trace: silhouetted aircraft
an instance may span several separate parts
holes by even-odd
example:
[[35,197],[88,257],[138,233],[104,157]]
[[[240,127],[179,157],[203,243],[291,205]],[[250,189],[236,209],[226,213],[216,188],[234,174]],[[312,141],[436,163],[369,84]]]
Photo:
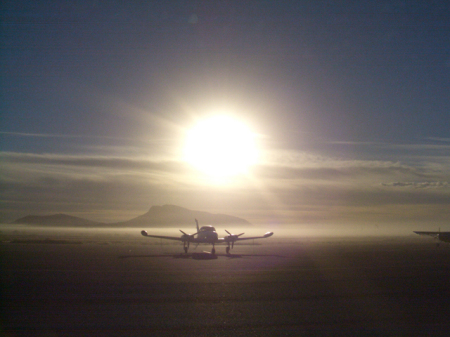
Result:
[[441,232],[440,230],[436,232],[430,231],[414,231],[414,233],[421,235],[426,235],[434,237],[440,240],[441,241],[450,243],[450,232]]
[[236,241],[256,239],[267,238],[273,235],[273,232],[268,232],[262,236],[252,237],[239,237],[245,233],[233,234],[225,230],[229,235],[223,238],[219,238],[217,233],[214,227],[210,226],[203,226],[199,229],[198,221],[199,220],[195,219],[196,222],[197,232],[193,234],[188,234],[181,230],[180,231],[183,235],[180,237],[164,236],[150,235],[144,230],[140,231],[142,235],[148,237],[172,240],[182,241],[185,253],[187,253],[189,248],[190,243],[197,243],[212,244],[212,248],[211,253],[215,255],[215,244],[226,243],[227,245],[226,249],[226,253],[229,254],[231,248],[233,248]]

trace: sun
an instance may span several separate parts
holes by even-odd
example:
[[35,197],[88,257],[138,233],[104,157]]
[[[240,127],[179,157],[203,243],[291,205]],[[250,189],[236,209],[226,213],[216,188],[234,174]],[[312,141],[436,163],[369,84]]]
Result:
[[188,131],[185,139],[184,158],[186,161],[208,175],[218,177],[230,176],[246,172],[251,165],[256,163],[257,155],[257,151],[255,141],[255,134],[243,123],[229,116],[223,115],[218,115],[201,121]]

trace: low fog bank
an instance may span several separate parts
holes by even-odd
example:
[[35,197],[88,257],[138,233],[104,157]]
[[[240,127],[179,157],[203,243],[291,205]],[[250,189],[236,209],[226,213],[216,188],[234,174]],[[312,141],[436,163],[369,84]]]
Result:
[[[190,234],[197,232],[195,226],[180,226],[180,228],[121,228],[114,227],[110,228],[49,227],[22,225],[0,224],[0,242],[5,243],[9,242],[16,243],[88,243],[115,244],[122,243],[152,245],[157,244],[180,244],[180,241],[174,241],[143,237],[140,232],[144,229],[150,234],[156,235],[173,236],[177,237],[182,235],[179,230],[180,229]],[[439,230],[439,227],[423,227],[412,225],[391,225],[384,224],[368,225],[362,224],[358,226],[296,224],[286,225],[272,224],[274,225],[236,226],[215,226],[220,238],[228,235],[225,230],[237,235],[244,232],[243,236],[261,236],[270,231],[274,232],[274,236],[267,239],[254,241],[260,244],[275,244],[279,239],[326,238],[345,238],[399,236],[415,236],[412,230]],[[442,226],[441,230],[449,230]]]
[[[90,243],[98,243],[102,242],[117,243],[125,243],[160,244],[161,239],[153,238],[147,238],[141,235],[141,230],[146,230],[149,234],[166,236],[181,237],[182,235],[181,230],[191,235],[196,232],[196,226],[181,226],[178,228],[145,228],[147,227],[123,228],[112,227],[108,228],[66,227],[52,227],[10,224],[0,224],[0,242],[13,242],[18,239],[34,243],[37,239],[64,240],[75,242]],[[220,227],[216,226],[219,237],[223,237],[228,235],[225,230],[228,230],[230,233],[237,234],[245,233],[245,236],[261,236],[270,230],[263,228],[256,228],[253,226],[243,226],[239,227],[229,226]],[[182,244],[178,241],[162,240],[166,244]]]
[[[3,243],[7,242],[16,243],[54,243],[54,240],[65,240],[58,243],[81,243],[85,244],[94,243],[108,244],[121,243],[135,243],[137,239],[145,239],[139,232],[143,229],[133,228],[102,228],[58,227],[51,227],[23,225],[0,224],[0,241]],[[157,235],[163,232],[159,231]]]
[[[408,236],[414,233],[413,231],[421,230],[436,231],[440,229],[439,225],[404,224],[396,224],[389,223],[385,224],[368,224],[350,225],[312,224],[293,224],[281,226],[274,228],[273,231],[278,233],[279,236],[284,237],[288,237],[292,236],[299,237],[321,237],[325,236],[330,237],[365,237],[388,236]],[[443,226],[440,230],[444,230]]]

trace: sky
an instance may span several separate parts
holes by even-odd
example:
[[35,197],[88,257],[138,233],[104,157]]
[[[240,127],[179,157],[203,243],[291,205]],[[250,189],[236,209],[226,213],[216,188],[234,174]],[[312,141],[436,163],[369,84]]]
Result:
[[[273,227],[294,224],[310,227],[384,228],[450,230],[450,4],[446,1],[186,1],[6,1],[1,4],[0,133],[0,222],[10,222],[24,215],[63,213],[98,221],[112,222],[127,220],[144,213],[153,205],[173,204],[192,209],[240,216],[256,224],[265,224]],[[186,134],[200,119],[223,112],[246,124],[256,136],[260,159],[246,172],[216,182],[184,160],[182,154]]]

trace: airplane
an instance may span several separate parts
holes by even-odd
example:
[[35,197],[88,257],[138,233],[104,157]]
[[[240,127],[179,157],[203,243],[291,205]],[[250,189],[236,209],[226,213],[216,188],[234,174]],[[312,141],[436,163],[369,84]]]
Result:
[[441,241],[450,243],[450,232],[441,232],[440,230],[436,232],[430,231],[414,231],[414,233],[421,235],[427,235],[432,236],[436,238]]
[[227,233],[229,235],[223,238],[219,238],[217,232],[213,226],[203,226],[199,228],[198,220],[195,219],[197,230],[197,232],[193,234],[188,234],[181,230],[179,231],[182,233],[181,237],[165,236],[150,235],[144,230],[141,231],[141,234],[146,237],[165,239],[172,240],[182,241],[183,243],[184,252],[187,254],[189,247],[190,243],[197,243],[212,244],[211,254],[215,255],[215,244],[225,243],[227,244],[226,251],[227,256],[232,248],[233,248],[236,241],[256,239],[267,238],[273,235],[273,232],[266,232],[263,236],[249,237],[239,237],[245,233],[233,234],[225,230]]

